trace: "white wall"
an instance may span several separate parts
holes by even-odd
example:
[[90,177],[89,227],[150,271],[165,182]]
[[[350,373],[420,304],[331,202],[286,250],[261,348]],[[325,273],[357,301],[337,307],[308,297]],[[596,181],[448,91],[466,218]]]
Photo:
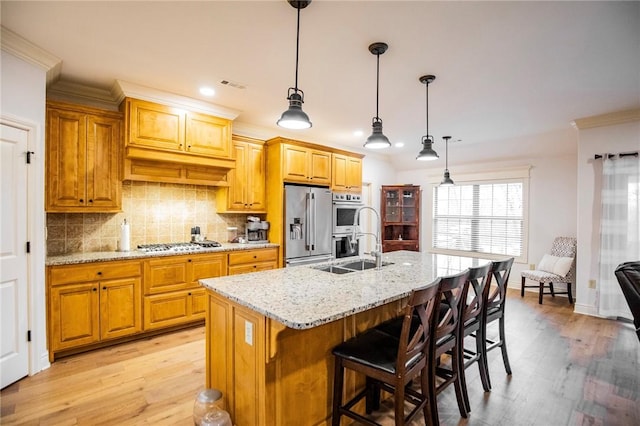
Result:
[[[527,259],[525,263],[514,263],[509,282],[510,287],[520,288],[520,272],[528,268],[528,264],[537,264],[543,254],[549,251],[553,240],[557,236],[576,236],[576,218],[577,168],[575,152],[577,135],[575,131],[563,132],[540,135],[540,146],[550,147],[554,144],[562,148],[556,151],[538,150],[536,155],[525,158],[499,158],[501,154],[496,151],[495,160],[482,162],[470,162],[460,165],[450,149],[449,168],[452,180],[456,181],[456,175],[490,173],[518,167],[530,166],[529,191],[529,232],[527,250]],[[440,157],[428,171],[420,170],[398,171],[398,180],[421,185],[423,190],[421,221],[421,251],[427,251],[431,248],[430,231],[432,216],[432,182],[441,180],[444,167],[443,152]],[[473,158],[475,149],[479,157],[484,159],[486,150],[484,146],[478,147],[466,145],[465,158]],[[525,139],[511,141],[515,145],[530,144],[533,137],[529,136]]]
[[600,244],[599,231],[601,212],[599,202],[601,160],[594,160],[594,154],[627,152],[640,150],[640,122],[637,121],[623,124],[580,130],[579,135],[577,166],[578,187],[577,192],[577,235],[578,239],[577,270],[576,312],[597,315],[596,290],[588,287],[589,280],[598,280],[599,272],[599,248]]
[[29,177],[30,181],[28,198],[29,208],[28,216],[29,238],[32,244],[32,252],[29,258],[30,290],[29,294],[30,302],[29,325],[32,332],[32,338],[30,362],[30,374],[35,373],[49,366],[46,344],[46,317],[44,264],[45,256],[44,169],[44,139],[45,117],[46,71],[42,68],[26,62],[2,50],[1,54],[0,91],[0,114],[3,118],[15,123],[19,123],[34,130],[30,132],[29,149],[35,152]]

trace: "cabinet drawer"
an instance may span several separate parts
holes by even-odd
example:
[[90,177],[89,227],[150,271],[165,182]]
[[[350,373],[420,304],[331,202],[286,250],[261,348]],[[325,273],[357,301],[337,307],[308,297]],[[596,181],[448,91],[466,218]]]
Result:
[[146,296],[144,299],[144,330],[150,330],[183,324],[203,319],[206,308],[205,301],[205,289],[195,289],[197,290],[177,291],[158,295]]
[[272,261],[277,261],[277,249],[273,248],[263,249],[245,251],[241,251],[229,253],[229,264],[230,266],[250,263],[254,263]]
[[231,266],[229,268],[229,275],[234,275],[267,270],[276,269],[277,267],[276,262],[263,262],[265,263],[250,264]]
[[158,293],[182,289],[191,286],[188,276],[188,259],[184,256],[172,256],[167,258],[146,260],[145,265],[144,290],[146,294]]
[[105,280],[140,276],[142,272],[141,261],[132,261],[130,262],[101,262],[82,265],[74,265],[54,266],[50,268],[49,273],[50,285],[58,285],[100,280]]

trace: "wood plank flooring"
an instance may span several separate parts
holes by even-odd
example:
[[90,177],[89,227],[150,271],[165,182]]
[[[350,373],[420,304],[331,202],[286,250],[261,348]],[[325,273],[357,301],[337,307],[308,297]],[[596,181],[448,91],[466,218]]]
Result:
[[[513,376],[506,376],[499,350],[489,352],[489,366],[493,388],[491,393],[483,393],[476,365],[466,371],[472,411],[468,419],[460,419],[452,387],[438,397],[441,424],[449,425],[558,425],[631,426],[640,424],[640,344],[630,324],[575,314],[565,298],[546,297],[542,306],[537,304],[537,293],[529,293],[522,300],[517,291],[510,290],[507,303],[507,341]],[[12,385],[0,391],[1,409],[0,424],[55,425],[190,425],[194,399],[197,392],[204,387],[205,363],[204,327],[199,327],[60,359],[49,369]],[[391,404],[385,401],[383,411],[375,415],[385,425],[393,425]],[[420,419],[411,425],[424,425]]]

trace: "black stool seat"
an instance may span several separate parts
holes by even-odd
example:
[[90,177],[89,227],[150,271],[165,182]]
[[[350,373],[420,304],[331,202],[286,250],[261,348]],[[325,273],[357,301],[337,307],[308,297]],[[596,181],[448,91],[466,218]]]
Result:
[[[334,355],[381,370],[391,374],[395,374],[397,361],[399,339],[374,328],[367,331],[335,347],[332,351]],[[424,354],[420,353],[405,362],[405,368],[409,368],[423,357]]]

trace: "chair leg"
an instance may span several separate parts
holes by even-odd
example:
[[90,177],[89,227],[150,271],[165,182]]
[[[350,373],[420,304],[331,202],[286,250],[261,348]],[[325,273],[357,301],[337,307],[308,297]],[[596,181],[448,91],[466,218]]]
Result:
[[551,295],[555,298],[555,294],[554,289],[553,282],[551,282],[549,283]]
[[404,426],[405,424],[404,408],[405,396],[405,387],[399,383],[395,386],[394,397],[395,424],[397,426]]
[[504,314],[499,320],[499,331],[501,344],[501,348],[504,365],[506,371],[508,375],[511,375],[512,373],[507,352],[506,338],[505,333],[505,319]]
[[340,426],[340,420],[341,416],[340,412],[340,408],[342,404],[343,382],[344,378],[343,373],[342,363],[340,358],[336,356],[335,360],[334,379],[333,402],[332,422],[332,426]]
[[540,304],[544,303],[542,302],[544,289],[544,284],[545,283],[541,282],[539,284],[539,304]]
[[468,409],[464,399],[464,391],[462,385],[462,375],[464,374],[460,369],[461,361],[458,356],[459,350],[460,352],[460,348],[457,344],[456,346],[452,351],[452,361],[451,359],[453,374],[455,375],[454,384],[455,392],[458,405],[461,417],[467,418],[468,414]]
[[[484,323],[481,328],[482,332],[481,351],[481,360],[483,365],[482,369],[484,370],[486,377],[486,386],[485,391],[491,391],[491,384],[489,371],[488,367],[487,346],[487,340],[486,323]],[[484,382],[483,385],[484,387]]]
[[366,413],[370,414],[380,408],[380,387],[378,382],[368,376],[366,379],[366,387],[367,391],[366,400]]
[[[436,381],[435,368],[429,365],[428,370],[428,394],[427,392],[428,403],[430,407],[431,425],[435,426],[439,426],[439,417],[437,405],[437,398]],[[430,362],[434,362],[434,360]]]
[[572,295],[572,283],[570,282],[568,283],[567,284],[567,291],[568,297],[570,304],[573,304],[574,302]]
[[525,287],[525,282],[526,278],[523,276],[522,275],[521,282],[521,297],[524,297]]
[[477,362],[480,376],[483,388],[485,392],[489,392],[491,388],[488,376],[487,366],[486,359],[486,338],[482,327],[476,332],[476,353],[478,354],[479,358]]
[[423,407],[423,414],[425,423],[427,426],[432,418],[431,410],[433,409],[431,404],[431,397],[430,395],[431,391],[429,385],[429,375],[428,371],[429,367],[429,362],[427,362],[426,367],[422,371],[420,376],[421,390],[422,394],[426,401]]
[[470,404],[469,400],[467,387],[466,382],[466,378],[464,362],[464,351],[461,346],[459,353],[458,360],[459,361],[458,370],[459,374],[458,374],[461,386],[463,401],[465,408],[466,413],[470,412]]

